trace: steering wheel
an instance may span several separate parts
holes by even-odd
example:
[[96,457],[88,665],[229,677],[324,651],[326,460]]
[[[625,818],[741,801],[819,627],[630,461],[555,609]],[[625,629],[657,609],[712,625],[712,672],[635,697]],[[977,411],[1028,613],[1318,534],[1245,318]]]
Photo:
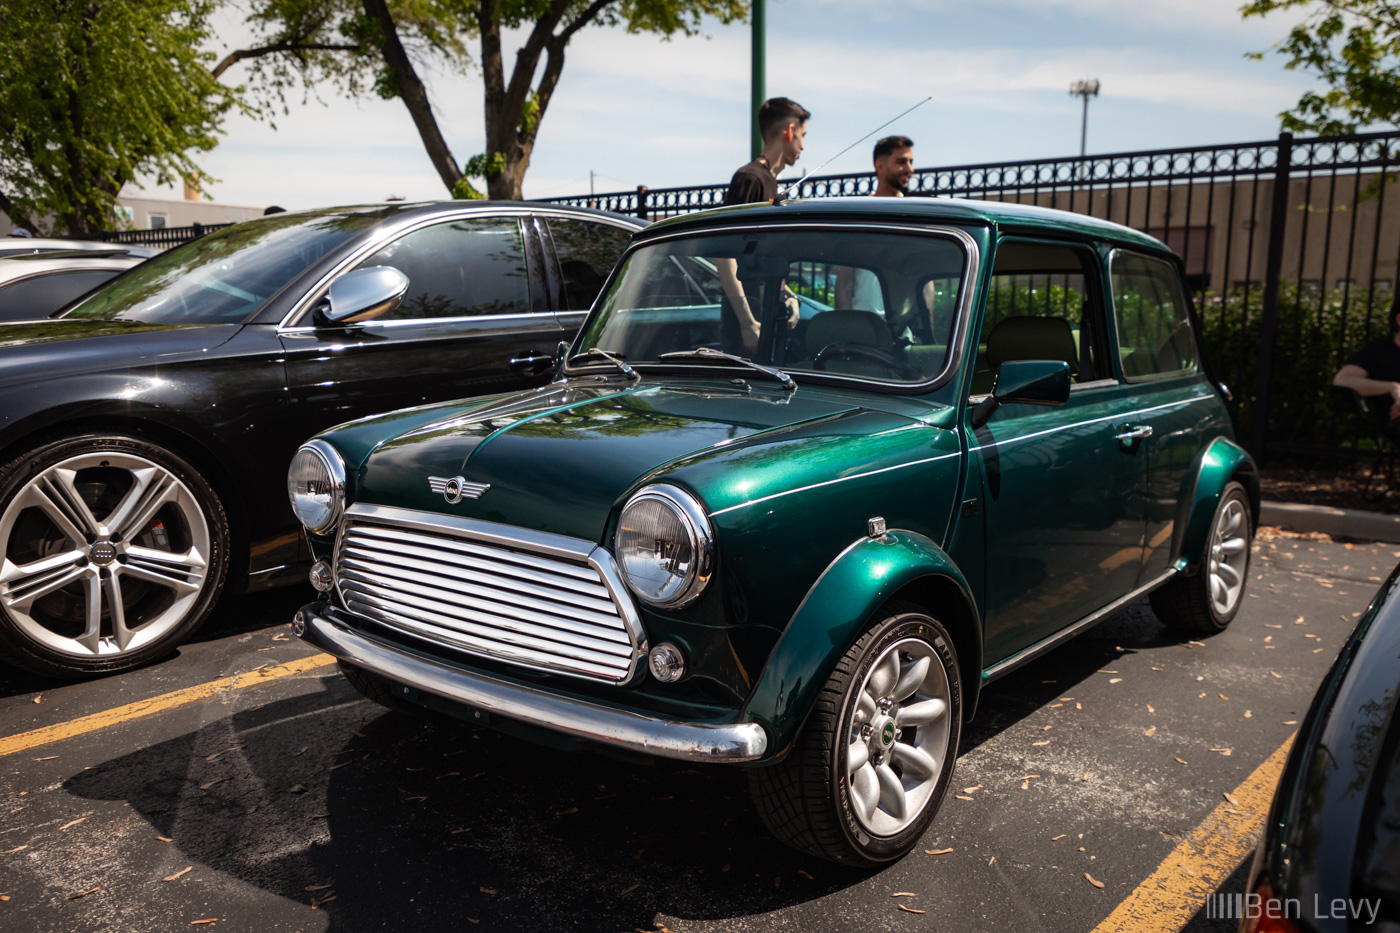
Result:
[[839,342],[826,345],[819,350],[813,362],[814,368],[820,371],[826,371],[826,362],[831,359],[860,359],[869,360],[883,365],[892,373],[901,378],[912,381],[918,379],[919,374],[906,364],[896,358],[892,354],[868,345],[848,342]]

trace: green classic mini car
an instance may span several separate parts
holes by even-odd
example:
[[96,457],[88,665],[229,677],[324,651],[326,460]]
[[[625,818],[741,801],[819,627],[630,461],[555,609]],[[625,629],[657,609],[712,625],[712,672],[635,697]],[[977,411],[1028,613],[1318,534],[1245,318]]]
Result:
[[784,843],[842,864],[875,865],[907,854],[930,825],[950,783],[961,731],[985,685],[1147,593],[1162,621],[1198,634],[1223,630],[1241,604],[1260,492],[1254,462],[1236,443],[1220,390],[1203,375],[1179,261],[1160,242],[1129,229],[1068,213],[997,203],[864,197],[724,208],[657,223],[636,235],[550,385],[533,392],[409,409],[341,426],[307,442],[290,466],[289,493],[318,559],[311,576],[322,597],[296,614],[296,633],[334,656],[359,691],[392,707],[445,711],[560,748],[598,744],[647,755],[747,766],[761,818]]

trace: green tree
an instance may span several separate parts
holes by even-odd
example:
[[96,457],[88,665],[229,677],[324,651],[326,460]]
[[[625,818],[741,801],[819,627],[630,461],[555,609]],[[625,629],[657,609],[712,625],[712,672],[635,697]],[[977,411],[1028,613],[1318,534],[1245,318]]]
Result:
[[[1330,135],[1354,132],[1365,126],[1400,125],[1400,3],[1395,0],[1251,0],[1240,9],[1244,17],[1262,17],[1277,12],[1304,8],[1308,15],[1273,49],[1288,59],[1286,69],[1313,72],[1326,83],[1326,91],[1304,93],[1295,108],[1280,115],[1285,129]],[[1264,53],[1251,53],[1251,58],[1260,59]]]
[[199,173],[192,154],[212,149],[225,112],[235,103],[232,92],[214,79],[209,67],[210,54],[199,51],[208,38],[213,0],[5,0],[0,9],[0,208],[16,223],[35,229],[50,225],[74,235],[113,227],[116,196],[124,184],[143,174],[165,185]]
[[[248,20],[258,34],[258,49],[279,49],[254,64],[255,79],[262,79],[262,89],[280,95],[298,79],[308,87],[330,78],[351,94],[369,92],[401,99],[412,117],[429,158],[448,192],[458,197],[481,196],[467,178],[484,178],[490,198],[519,199],[538,133],[560,79],[569,41],[588,26],[618,26],[634,33],[652,33],[666,39],[697,34],[706,15],[726,24],[744,19],[748,0],[255,0]],[[483,81],[485,151],[462,163],[452,155],[418,69],[436,60],[462,72],[478,69]],[[502,31],[529,30],[507,73]],[[473,42],[478,47],[475,59],[468,48]]]

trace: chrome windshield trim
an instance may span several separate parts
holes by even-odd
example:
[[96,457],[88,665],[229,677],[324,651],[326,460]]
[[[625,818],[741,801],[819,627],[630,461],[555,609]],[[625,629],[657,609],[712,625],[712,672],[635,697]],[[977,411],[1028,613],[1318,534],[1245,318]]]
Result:
[[294,620],[294,630],[302,640],[344,662],[390,680],[489,713],[577,738],[654,756],[691,761],[731,762],[752,761],[764,756],[769,740],[758,723],[692,723],[667,720],[517,684],[420,655],[351,630],[320,610],[325,604],[314,604],[299,611]]
[[[760,224],[749,223],[697,228],[646,236],[630,245],[620,257],[599,296],[599,301],[610,289],[618,270],[638,249],[672,240],[724,234],[778,230],[784,231],[825,230],[887,232],[952,238],[964,248],[966,260],[960,285],[959,305],[950,342],[950,350],[941,369],[933,376],[921,382],[910,383],[805,370],[791,370],[800,377],[799,382],[811,381],[815,384],[849,385],[869,389],[892,390],[900,394],[922,394],[944,385],[960,368],[980,281],[981,254],[974,238],[961,227],[936,224],[923,225],[873,222],[839,223],[816,221],[784,221]],[[655,361],[629,361],[629,364],[641,371],[662,369],[672,371],[688,369],[681,360],[669,365]],[[592,373],[597,366],[569,368],[566,363],[564,374],[569,375]],[[703,368],[723,371],[725,366],[703,363],[701,367],[688,367],[692,371]],[[735,371],[742,372],[746,367],[734,366]]]

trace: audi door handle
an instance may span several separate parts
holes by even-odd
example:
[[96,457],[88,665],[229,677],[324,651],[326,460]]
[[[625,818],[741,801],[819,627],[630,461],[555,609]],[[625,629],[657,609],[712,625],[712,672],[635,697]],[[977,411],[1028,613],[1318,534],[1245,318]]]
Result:
[[557,358],[551,356],[531,355],[521,357],[514,357],[508,360],[509,366],[514,369],[529,369],[537,371],[553,364]]
[[1126,442],[1149,437],[1153,435],[1153,428],[1148,424],[1129,428],[1115,435],[1115,439]]

